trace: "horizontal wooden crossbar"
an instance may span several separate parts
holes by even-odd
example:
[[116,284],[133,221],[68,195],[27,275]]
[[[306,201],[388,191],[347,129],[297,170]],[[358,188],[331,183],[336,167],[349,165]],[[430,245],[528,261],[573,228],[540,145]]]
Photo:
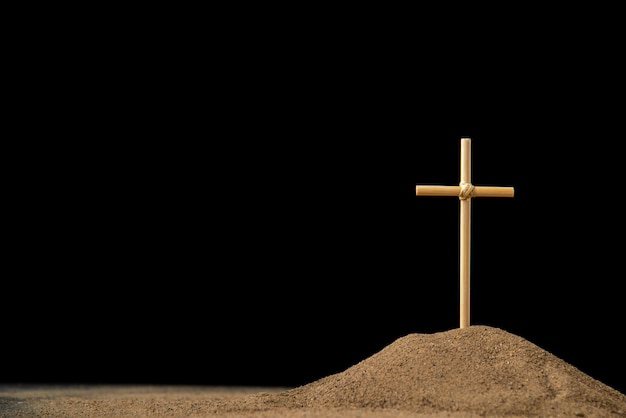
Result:
[[[461,186],[450,186],[428,185],[416,185],[416,195],[427,196],[459,196],[461,190]],[[514,187],[484,186],[475,186],[470,197],[514,197]]]

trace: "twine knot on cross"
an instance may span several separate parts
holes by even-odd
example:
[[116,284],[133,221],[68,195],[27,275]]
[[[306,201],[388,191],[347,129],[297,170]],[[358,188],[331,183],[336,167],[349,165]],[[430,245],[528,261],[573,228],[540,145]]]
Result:
[[460,200],[466,200],[472,197],[475,187],[474,185],[468,182],[460,182],[459,185],[460,186],[459,197]]

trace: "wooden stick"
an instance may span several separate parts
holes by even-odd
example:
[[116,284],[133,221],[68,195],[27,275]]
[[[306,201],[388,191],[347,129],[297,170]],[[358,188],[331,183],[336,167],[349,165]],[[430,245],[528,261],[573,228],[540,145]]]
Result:
[[[461,190],[461,186],[421,185],[416,185],[416,195],[425,196],[459,196]],[[477,197],[514,197],[514,187],[483,186],[475,186],[471,196],[472,198]]]
[[[471,196],[464,199],[460,199],[460,328],[464,328],[469,326],[470,312],[470,235]],[[469,138],[461,138],[461,184],[471,184],[471,142]]]

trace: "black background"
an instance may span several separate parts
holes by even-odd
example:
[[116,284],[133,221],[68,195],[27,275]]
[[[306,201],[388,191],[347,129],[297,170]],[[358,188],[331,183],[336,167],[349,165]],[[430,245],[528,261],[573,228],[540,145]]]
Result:
[[247,25],[239,17],[218,28],[198,21],[166,25],[139,14],[127,21],[120,15],[93,28],[93,19],[26,39],[12,84],[17,88],[5,150],[5,257],[2,295],[4,382],[300,385],[345,369],[408,333],[443,332],[458,327],[458,202],[457,198],[415,197],[415,184],[459,184],[460,138],[472,137],[473,184],[515,186],[515,197],[472,199],[471,323],[497,327],[518,334],[622,392],[626,391],[622,347],[622,160],[623,93],[612,49],[599,39],[590,43],[584,30],[531,42],[520,25],[506,33],[504,47],[487,31],[442,44],[441,30],[387,23],[384,30],[368,24],[332,33],[336,24]]

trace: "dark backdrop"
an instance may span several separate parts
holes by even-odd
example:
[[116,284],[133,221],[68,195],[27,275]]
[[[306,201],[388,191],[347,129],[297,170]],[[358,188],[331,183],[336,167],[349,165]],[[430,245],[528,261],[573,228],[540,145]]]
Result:
[[[408,333],[432,333],[458,328],[458,198],[415,197],[415,184],[459,184],[460,138],[472,137],[474,185],[515,186],[515,197],[473,199],[471,323],[493,326],[518,334],[620,391],[625,391],[622,339],[622,176],[620,92],[615,85],[611,55],[594,48],[582,50],[562,44],[558,52],[511,35],[509,49],[489,48],[481,55],[472,40],[433,51],[419,34],[399,28],[382,43],[376,36],[314,37],[229,35],[227,43],[193,25],[187,29],[174,40],[150,30],[124,38],[70,36],[71,42],[51,42],[43,36],[30,41],[38,64],[19,74],[22,88],[9,118],[16,127],[6,147],[5,256],[1,312],[4,322],[2,382],[300,385],[348,368]],[[582,57],[594,60],[593,70],[575,70]]]

